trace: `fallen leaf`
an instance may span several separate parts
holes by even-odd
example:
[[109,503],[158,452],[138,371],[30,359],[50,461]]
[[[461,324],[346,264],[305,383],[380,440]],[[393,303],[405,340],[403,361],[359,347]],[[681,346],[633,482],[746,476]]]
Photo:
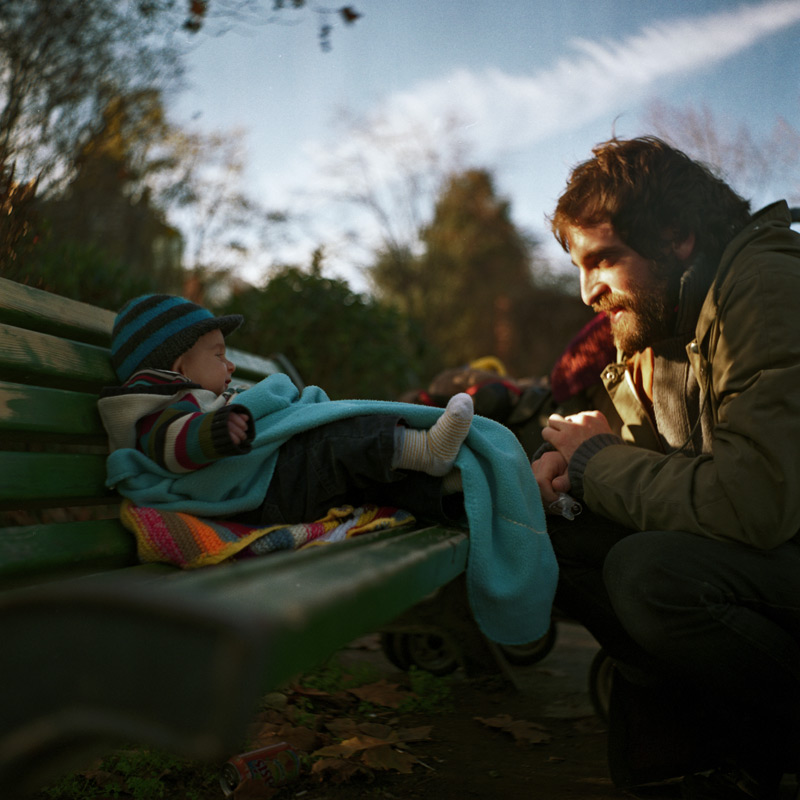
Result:
[[89,780],[94,781],[101,789],[109,786],[120,789],[123,788],[122,784],[123,782],[120,776],[105,770],[99,768],[95,769],[90,769],[85,771],[80,774]]
[[316,749],[322,744],[330,740],[330,737],[323,737],[316,731],[304,726],[294,726],[287,724],[279,729],[278,734],[281,738],[281,741],[285,741],[291,745],[294,749],[303,752],[310,752]]
[[359,698],[360,700],[392,708],[396,708],[407,698],[415,696],[412,692],[398,690],[399,684],[389,683],[383,679],[375,683],[347,690],[352,694]]
[[277,732],[280,726],[273,723],[258,723],[248,727],[248,742],[252,745],[251,749],[255,749],[275,743],[281,740]]
[[354,754],[369,748],[383,746],[387,744],[393,743],[393,741],[366,736],[354,736],[339,743],[330,745],[317,750],[311,753],[312,757],[318,757],[337,758],[341,757],[348,758]]
[[395,734],[394,729],[390,726],[385,724],[372,722],[363,722],[357,725],[357,731],[369,736],[377,738],[386,738]]
[[344,759],[328,758],[324,758],[312,764],[312,774],[318,775],[324,780],[327,776],[336,783],[344,782],[357,774],[373,775],[366,766],[356,761],[352,761]]
[[348,738],[357,734],[358,730],[358,724],[353,718],[338,717],[325,722],[325,727],[335,736],[341,739]]
[[272,723],[275,724],[280,724],[285,718],[285,708],[281,711],[271,708],[260,711],[253,719],[253,725]]
[[407,775],[413,771],[413,765],[417,762],[417,758],[411,754],[402,752],[389,745],[384,746],[372,748],[364,751],[361,758],[364,763],[372,769],[393,770]]

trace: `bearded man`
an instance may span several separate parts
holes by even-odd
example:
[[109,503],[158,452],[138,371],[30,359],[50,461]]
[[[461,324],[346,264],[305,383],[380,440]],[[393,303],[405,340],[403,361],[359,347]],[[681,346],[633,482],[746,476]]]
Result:
[[782,200],[752,215],[749,204],[708,169],[657,138],[645,137],[601,143],[572,173],[551,220],[553,232],[580,272],[582,300],[608,315],[619,357],[602,372],[610,403],[606,414],[597,410],[566,417],[553,414],[542,434],[548,449],[532,465],[546,507],[563,491],[582,501],[588,511],[572,521],[551,517],[550,534],[561,570],[556,605],[587,626],[615,663],[610,712],[609,767],[615,784],[630,787],[683,775],[682,797],[777,798],[783,773],[800,769],[800,238],[791,228],[791,212]]

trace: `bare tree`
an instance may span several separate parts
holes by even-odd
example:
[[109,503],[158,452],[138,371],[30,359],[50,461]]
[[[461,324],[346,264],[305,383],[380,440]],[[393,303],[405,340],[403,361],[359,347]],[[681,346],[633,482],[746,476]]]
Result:
[[401,126],[384,114],[361,117],[343,110],[335,122],[334,139],[338,144],[323,154],[320,170],[323,176],[317,197],[337,210],[338,227],[345,230],[345,239],[371,261],[377,250],[388,258],[403,261],[409,253],[421,253],[420,230],[431,220],[436,199],[450,176],[463,170],[472,145],[459,133],[462,126],[457,118],[450,116],[441,121],[438,130],[432,130],[421,123],[407,118]]
[[152,186],[153,194],[172,222],[182,230],[186,239],[184,262],[187,269],[209,273],[240,270],[245,267],[263,274],[272,264],[269,252],[276,238],[282,235],[286,213],[269,209],[242,189],[246,159],[243,130],[232,130],[209,135],[173,128],[164,144],[164,170],[153,179]]
[[735,127],[719,122],[708,106],[676,108],[659,101],[652,104],[647,115],[647,122],[652,131],[694,157],[716,167],[741,195],[767,200],[777,197],[784,197],[792,203],[800,202],[800,132],[779,115],[767,136],[756,136],[744,122]]

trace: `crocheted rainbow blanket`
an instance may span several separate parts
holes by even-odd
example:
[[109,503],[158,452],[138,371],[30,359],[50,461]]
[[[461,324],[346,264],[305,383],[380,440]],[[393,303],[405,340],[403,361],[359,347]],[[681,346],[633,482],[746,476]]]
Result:
[[363,533],[403,526],[414,522],[414,517],[405,511],[389,507],[365,506],[360,507],[344,506],[330,509],[325,517],[315,522],[265,527],[259,527],[215,519],[197,517],[183,512],[163,511],[148,507],[137,506],[129,500],[123,500],[120,516],[122,524],[136,536],[138,557],[143,563],[156,562],[172,564],[185,569],[190,569],[216,564],[229,559],[262,555],[281,550],[288,550],[340,541]]

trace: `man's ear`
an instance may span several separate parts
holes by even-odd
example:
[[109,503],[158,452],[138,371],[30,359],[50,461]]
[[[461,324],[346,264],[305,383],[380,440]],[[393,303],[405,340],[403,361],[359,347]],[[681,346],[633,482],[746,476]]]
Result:
[[695,237],[694,233],[689,233],[682,241],[673,241],[672,246],[673,251],[680,261],[687,261],[692,255],[694,251],[695,241]]

